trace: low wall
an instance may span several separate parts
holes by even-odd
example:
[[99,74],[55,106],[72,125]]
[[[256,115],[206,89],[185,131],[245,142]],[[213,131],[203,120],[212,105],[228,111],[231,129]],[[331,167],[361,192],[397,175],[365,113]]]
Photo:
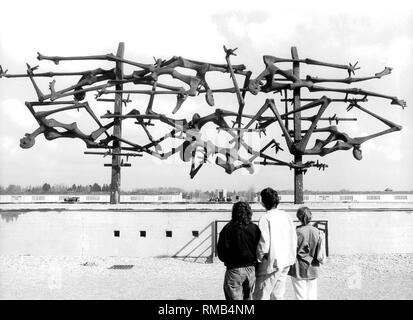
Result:
[[[104,210],[99,207],[94,211],[85,209],[73,210],[68,204],[66,209],[30,209],[30,211],[5,209],[0,210],[0,254],[14,255],[101,256],[137,256],[141,257],[158,256],[205,257],[212,255],[214,244],[214,233],[213,226],[215,220],[228,220],[230,216],[230,205],[212,210],[179,206],[174,208],[171,204],[168,209],[151,210],[146,207],[120,211]],[[406,208],[369,208],[326,208],[312,208],[314,220],[328,220],[330,254],[381,253],[413,253],[413,224],[412,209]],[[295,221],[296,205],[283,207]],[[259,218],[265,212],[254,205],[254,220]]]

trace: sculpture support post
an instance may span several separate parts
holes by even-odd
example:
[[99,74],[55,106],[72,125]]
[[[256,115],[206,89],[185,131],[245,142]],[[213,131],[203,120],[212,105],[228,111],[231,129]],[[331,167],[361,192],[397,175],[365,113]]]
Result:
[[[112,171],[111,177],[110,198],[110,204],[116,204],[120,203],[120,196],[121,174],[121,156],[119,155],[121,152],[121,143],[117,140],[113,140]],[[118,92],[115,93],[114,112],[115,115],[122,115],[122,93]],[[122,126],[122,122],[120,118],[115,118],[114,121],[113,132],[113,136],[116,137],[121,138]],[[116,80],[122,80],[123,76],[123,62],[116,62],[116,67],[115,71],[116,75]],[[124,43],[120,42],[118,46],[117,53],[117,57],[124,58]],[[119,91],[123,90],[123,84],[116,84],[116,90]]]
[[[294,204],[303,204],[303,173],[302,169],[297,169],[297,167],[294,171]],[[294,142],[297,143],[301,140],[301,112],[295,112],[294,115]],[[300,88],[293,89],[293,106],[294,110],[295,110],[301,107],[300,98]],[[300,76],[300,62],[293,62],[293,73],[299,80]],[[297,49],[296,47],[292,47],[291,49],[292,59],[299,59]],[[295,154],[294,157],[295,164],[300,165],[302,164],[302,155]]]

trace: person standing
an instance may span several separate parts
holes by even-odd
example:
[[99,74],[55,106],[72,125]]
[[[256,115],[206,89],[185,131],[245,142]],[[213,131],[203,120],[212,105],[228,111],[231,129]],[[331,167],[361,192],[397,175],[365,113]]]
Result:
[[226,269],[223,287],[226,300],[251,300],[255,282],[256,249],[260,236],[260,231],[257,225],[251,222],[252,212],[250,205],[246,202],[238,202],[233,205],[232,212],[232,218],[230,222],[224,226],[220,233],[217,245],[217,251],[219,259],[224,262]]
[[322,241],[321,237],[320,230],[310,224],[312,213],[308,207],[302,207],[297,210],[297,217],[300,221],[301,225],[297,227],[297,258],[295,264],[290,267],[289,274],[291,277],[296,299],[301,300],[317,300],[317,280],[319,271],[320,263],[317,259],[318,251]]
[[278,209],[279,199],[278,193],[273,188],[266,188],[261,191],[261,201],[266,210],[266,214],[261,217],[259,221],[259,228],[261,232],[261,236],[257,248],[257,254],[258,264],[256,270],[256,282],[254,294],[254,299],[259,300],[280,300],[284,299],[285,287],[287,276],[290,266],[294,264],[296,257],[297,238],[295,228],[292,219],[285,211]]

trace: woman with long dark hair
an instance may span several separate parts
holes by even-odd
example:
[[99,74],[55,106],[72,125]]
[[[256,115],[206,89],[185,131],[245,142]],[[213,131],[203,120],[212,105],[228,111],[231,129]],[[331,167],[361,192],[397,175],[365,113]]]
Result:
[[224,262],[227,269],[224,278],[224,292],[226,300],[251,300],[254,289],[255,282],[256,250],[258,242],[260,238],[260,232],[258,226],[251,222],[252,212],[250,205],[246,202],[238,202],[233,205],[232,212],[232,218],[230,222],[224,226],[220,233],[217,248],[219,259]]

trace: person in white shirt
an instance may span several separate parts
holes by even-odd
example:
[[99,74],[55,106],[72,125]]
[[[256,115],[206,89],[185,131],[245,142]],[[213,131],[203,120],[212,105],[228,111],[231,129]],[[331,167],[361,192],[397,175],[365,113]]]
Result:
[[261,232],[261,236],[257,248],[257,259],[259,263],[256,268],[256,283],[253,298],[256,300],[280,300],[284,299],[285,287],[287,276],[290,266],[294,264],[296,259],[297,238],[296,229],[291,218],[287,212],[277,209],[279,202],[279,197],[276,191],[271,188],[266,188],[261,191],[261,201],[267,212],[260,218],[258,226]]

